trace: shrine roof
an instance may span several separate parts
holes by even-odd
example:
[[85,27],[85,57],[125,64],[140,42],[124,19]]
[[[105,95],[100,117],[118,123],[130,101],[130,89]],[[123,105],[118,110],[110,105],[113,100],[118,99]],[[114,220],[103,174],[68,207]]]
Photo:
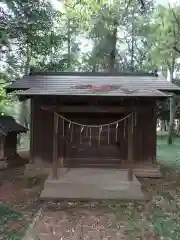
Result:
[[12,132],[21,133],[26,132],[29,130],[27,129],[21,125],[16,122],[14,118],[10,116],[6,116],[2,115],[1,117],[0,115],[0,135],[2,135],[6,136],[8,132]]
[[61,73],[53,74],[53,75],[44,73],[31,75],[32,76],[25,76],[6,87],[7,92],[10,92],[16,90],[18,95],[24,95],[28,96],[37,95],[80,95],[121,96],[144,96],[164,97],[170,94],[166,92],[180,93],[180,87],[170,82],[168,82],[162,77],[158,77],[151,74],[143,73],[77,73],[66,73]]

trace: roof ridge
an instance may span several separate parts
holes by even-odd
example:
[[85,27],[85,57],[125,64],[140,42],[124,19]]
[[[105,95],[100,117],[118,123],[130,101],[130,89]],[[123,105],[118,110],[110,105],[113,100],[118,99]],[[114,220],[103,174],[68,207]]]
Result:
[[44,76],[42,75],[47,76],[118,76],[116,77],[121,76],[152,76],[157,77],[157,75],[151,72],[152,73],[146,72],[32,72],[28,75],[31,76],[39,76],[37,75]]

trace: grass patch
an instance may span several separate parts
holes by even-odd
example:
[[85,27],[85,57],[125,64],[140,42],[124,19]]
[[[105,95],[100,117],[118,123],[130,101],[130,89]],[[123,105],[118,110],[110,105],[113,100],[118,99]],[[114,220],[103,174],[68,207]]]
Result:
[[164,177],[168,182],[170,186],[166,190],[163,186],[158,193],[160,200],[153,205],[152,212],[152,220],[155,230],[159,235],[164,237],[164,239],[174,239],[172,240],[180,239],[180,222],[179,218],[180,210],[180,203],[179,199],[180,193],[180,137],[176,136],[173,140],[173,144],[167,146],[167,136],[157,136],[157,157],[160,167],[162,173]]
[[2,204],[0,204],[0,239],[3,240],[21,240],[28,225],[27,221],[22,214],[14,211],[8,207]]
[[[164,237],[164,239],[171,239],[176,240],[180,239],[180,221],[178,217],[180,213],[180,210],[178,205],[177,205],[175,201],[168,201],[167,199],[163,199],[163,202],[167,204],[165,204],[167,208],[167,209],[164,209],[164,207],[162,203],[157,206],[155,206],[152,212],[152,220],[154,227],[155,232],[159,235]],[[169,211],[167,211],[168,207],[169,209]]]
[[161,137],[157,137],[157,155],[159,163],[165,164],[166,165],[170,167],[174,166],[175,167],[179,166],[180,168],[180,138],[178,137],[177,136],[174,140],[174,143],[170,145],[167,145],[167,137],[163,136]]
[[170,145],[167,145],[167,136],[158,136],[157,139],[157,158],[159,165],[160,163],[160,168],[162,173],[165,178],[168,178],[175,181],[180,182],[180,137],[175,137],[174,139],[174,143]]
[[160,164],[160,168],[164,176],[164,179],[141,179],[142,187],[144,193],[148,196],[149,200],[148,202],[123,202],[118,200],[108,201],[103,202],[103,205],[116,215],[117,223],[123,219],[126,222],[125,227],[125,231],[129,237],[129,239],[141,239],[145,240],[147,239],[180,240],[180,221],[179,217],[180,213],[180,154],[180,138],[176,137],[172,145],[167,145],[167,136],[157,137],[157,149],[158,163]]

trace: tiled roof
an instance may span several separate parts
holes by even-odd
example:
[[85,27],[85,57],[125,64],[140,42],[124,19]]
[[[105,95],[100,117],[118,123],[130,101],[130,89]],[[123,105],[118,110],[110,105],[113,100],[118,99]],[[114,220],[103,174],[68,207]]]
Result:
[[18,133],[27,132],[27,129],[21,125],[16,122],[13,117],[9,116],[0,116],[0,133],[1,135],[5,135],[6,136],[8,132],[14,132]]
[[[24,76],[22,79],[18,80],[7,87],[7,91],[18,90],[28,90],[23,93],[18,93],[21,95],[90,95],[94,94],[99,95],[128,96],[126,95],[139,96],[153,96],[151,95],[158,96],[163,95],[160,93],[155,90],[164,91],[180,92],[180,87],[168,82],[162,77],[157,77],[150,75],[136,75],[128,74],[116,76],[115,75],[99,74],[95,75],[89,74],[84,75],[80,74],[71,75],[61,73],[60,75],[42,75]],[[108,87],[110,85],[112,89]],[[90,86],[90,88],[87,87]],[[103,88],[103,90],[100,89]]]

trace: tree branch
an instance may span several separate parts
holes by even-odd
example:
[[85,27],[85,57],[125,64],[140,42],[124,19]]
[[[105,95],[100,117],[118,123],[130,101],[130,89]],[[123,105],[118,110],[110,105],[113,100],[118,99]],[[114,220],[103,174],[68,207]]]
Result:
[[[175,40],[174,45],[173,47],[172,47],[174,51],[180,54],[180,49],[177,48],[177,45],[179,41],[177,38],[177,35],[180,35],[180,34],[179,30],[177,34],[176,31],[174,24],[173,25],[173,32]],[[179,20],[173,8],[169,5],[169,9],[170,8],[176,24],[177,24],[177,28],[180,29],[180,18]]]
[[145,5],[144,0],[138,0],[141,5],[141,8],[144,9],[145,9]]
[[179,49],[175,46],[172,47],[174,51],[180,54],[180,49]]

